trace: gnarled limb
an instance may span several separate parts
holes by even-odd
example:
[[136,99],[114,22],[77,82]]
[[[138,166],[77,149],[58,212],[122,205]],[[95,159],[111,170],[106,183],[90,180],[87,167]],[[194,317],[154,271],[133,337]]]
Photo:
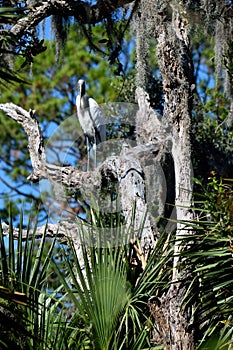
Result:
[[92,5],[83,1],[69,0],[50,0],[48,1],[43,1],[39,2],[34,6],[29,6],[26,15],[18,20],[16,24],[11,28],[11,32],[17,37],[24,35],[25,31],[30,30],[34,28],[42,21],[52,15],[73,16],[79,20],[84,24],[93,24],[97,23],[101,21],[108,16],[117,9],[125,5],[129,4],[133,2],[132,0],[122,0],[113,2],[108,0],[100,0],[94,5]]
[[[153,154],[160,149],[160,145],[153,144],[145,145],[139,145],[133,148],[128,149],[124,149],[120,157],[111,157],[105,160],[95,171],[89,172],[82,172],[72,166],[60,166],[48,163],[46,159],[46,152],[44,146],[43,137],[37,120],[35,117],[35,111],[27,111],[20,107],[12,103],[0,104],[0,109],[22,126],[28,137],[28,147],[30,156],[32,163],[33,172],[27,179],[31,181],[38,182],[42,179],[48,179],[59,185],[61,184],[73,190],[82,189],[86,196],[97,198],[100,203],[102,200],[101,192],[104,186],[106,187],[113,179],[119,186],[120,203],[122,212],[126,220],[127,230],[132,225],[133,235],[137,237],[144,217],[147,211],[146,194],[144,175],[139,159],[142,158],[149,152]],[[148,249],[153,246],[155,238],[155,232],[147,216],[142,234],[143,248]],[[135,203],[134,217],[132,217],[132,207]]]

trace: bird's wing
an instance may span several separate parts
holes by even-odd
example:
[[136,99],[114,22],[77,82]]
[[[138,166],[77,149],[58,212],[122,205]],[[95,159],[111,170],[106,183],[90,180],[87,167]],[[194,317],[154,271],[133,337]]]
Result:
[[93,120],[94,126],[97,133],[97,139],[98,143],[102,142],[106,140],[106,121],[103,113],[97,102],[94,99],[90,98],[89,99],[89,108],[92,120]]
[[[77,116],[79,120],[80,125],[85,135],[88,135],[89,137],[93,137],[95,133],[95,130],[94,123],[92,120],[88,107],[86,108],[82,108],[80,105],[80,95],[78,95],[76,99],[77,112]],[[84,101],[85,105],[88,101]]]

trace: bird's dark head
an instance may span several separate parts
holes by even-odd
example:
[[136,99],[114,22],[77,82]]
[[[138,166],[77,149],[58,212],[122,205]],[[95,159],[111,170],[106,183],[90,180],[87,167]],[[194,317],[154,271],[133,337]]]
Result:
[[81,96],[82,97],[85,93],[85,81],[83,79],[79,79],[81,80],[78,80],[78,89]]

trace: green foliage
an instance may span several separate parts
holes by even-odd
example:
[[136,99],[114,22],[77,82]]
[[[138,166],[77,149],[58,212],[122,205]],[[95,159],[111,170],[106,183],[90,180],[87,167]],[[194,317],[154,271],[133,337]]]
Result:
[[199,119],[198,116],[194,119],[193,132],[193,164],[195,169],[195,173],[206,181],[208,175],[212,170],[218,172],[221,176],[230,177],[233,169],[232,152],[232,144],[233,130],[232,126],[227,128],[224,121],[228,113],[229,103],[223,94],[217,92],[212,89],[208,89],[208,100],[205,105],[199,113]]
[[231,225],[233,222],[233,202],[232,179],[224,179],[217,177],[216,173],[212,172],[210,177],[208,178],[208,182],[206,188],[202,187],[204,200],[203,202],[204,210],[209,213],[213,221],[217,223],[221,226],[223,230],[227,229],[231,229]]
[[[232,190],[232,182],[219,178],[213,173],[209,180],[206,188],[201,188],[199,199],[202,199],[196,203],[196,210],[199,214],[198,219],[192,223],[187,224],[193,228],[195,235],[184,238],[183,244],[190,247],[183,254],[188,260],[190,267],[194,268],[192,284],[188,293],[188,299],[192,295],[197,297],[197,304],[196,315],[198,326],[200,345],[202,349],[213,349],[228,348],[226,344],[232,343],[233,327],[231,318],[233,309],[233,298],[232,294],[233,286],[233,277],[232,220],[232,207],[233,203]],[[201,185],[200,181],[196,179],[196,184]]]
[[193,111],[192,139],[193,161],[194,170],[196,175],[202,177],[206,184],[208,175],[213,170],[217,171],[221,176],[226,177],[231,176],[233,168],[232,155],[232,125],[227,125],[225,121],[228,116],[230,106],[230,102],[223,90],[223,82],[220,78],[216,83],[216,63],[214,60],[214,42],[213,37],[207,35],[200,25],[195,30],[191,38],[193,47],[193,60],[195,72],[195,80],[196,88],[194,96]]
[[[18,73],[18,69],[12,69],[12,64],[14,57],[21,54],[19,51],[19,44],[16,36],[15,36],[8,30],[0,30],[0,56],[1,60],[0,67],[0,84],[6,87],[8,83],[26,83],[26,81],[20,77]],[[0,9],[0,22],[1,24],[0,29],[8,28],[23,16],[23,9],[10,7],[3,7],[3,5]],[[29,56],[30,45],[28,47],[26,42],[23,46],[23,40],[21,40],[20,45],[20,49],[25,49],[23,56],[32,61],[32,52]],[[42,42],[38,40],[37,41],[38,46],[41,46]],[[39,53],[41,51],[37,49]]]
[[28,224],[27,228],[23,231],[23,221],[21,217],[17,240],[14,240],[15,233],[12,225],[12,219],[10,219],[9,232],[9,240],[4,237],[2,225],[0,225],[0,311],[1,318],[0,325],[0,331],[1,335],[0,344],[1,349],[52,349],[62,349],[66,349],[63,337],[66,327],[66,315],[60,307],[61,301],[59,297],[61,287],[51,289],[51,285],[50,276],[52,271],[50,267],[52,256],[56,253],[55,244],[56,240],[50,241],[49,248],[46,248],[46,227],[39,241],[35,236],[37,228],[36,223],[31,220]]
[[[114,65],[110,65],[101,52],[94,52],[88,45],[88,41],[83,35],[79,26],[75,24],[70,27],[66,45],[57,63],[54,55],[55,45],[54,41],[46,41],[47,50],[36,57],[33,64],[31,73],[26,66],[24,76],[30,82],[30,86],[22,85],[4,91],[3,97],[6,102],[9,98],[15,103],[27,109],[32,108],[38,111],[40,117],[44,122],[48,120],[53,121],[58,123],[66,117],[71,115],[76,112],[75,107],[75,100],[77,93],[77,82],[79,78],[86,78],[88,85],[88,92],[90,96],[94,96],[98,103],[102,103],[108,101],[115,101],[118,97],[119,93],[113,85],[113,81],[118,79],[114,77]],[[93,29],[97,39],[102,35],[103,28],[100,24]],[[119,77],[118,85],[123,84],[123,77]],[[18,58],[16,65],[22,63],[22,59]],[[131,70],[130,66],[126,66],[125,71]]]
[[[21,217],[17,240],[14,243],[12,220],[10,220],[8,247],[3,235],[4,229],[0,225],[0,306],[1,320],[0,324],[2,349],[64,350],[83,349],[153,349],[150,344],[150,333],[153,328],[147,303],[149,297],[156,293],[158,297],[166,287],[167,275],[170,271],[163,268],[171,256],[169,246],[164,247],[165,235],[159,242],[143,270],[141,257],[135,249],[135,243],[129,243],[130,232],[126,232],[124,227],[112,231],[113,238],[105,248],[100,248],[86,244],[88,236],[85,227],[81,224],[82,242],[86,242],[82,245],[81,256],[77,256],[74,244],[70,242],[71,251],[63,245],[59,245],[55,238],[48,246],[46,238],[47,227],[39,240],[35,238],[37,226],[33,221],[29,222],[27,228],[23,230],[23,221]],[[59,277],[60,283],[54,282],[55,275]],[[120,234],[117,242],[116,231]],[[93,226],[90,232],[93,239]],[[104,239],[99,238],[99,243]],[[31,232],[32,223],[34,228]],[[105,234],[102,229],[101,235]]]
[[[67,335],[68,339],[69,349],[118,349],[153,349],[150,344],[150,333],[153,327],[149,317],[148,298],[161,288],[162,281],[166,279],[166,271],[160,273],[169,255],[170,249],[164,250],[164,237],[158,244],[143,270],[140,264],[135,263],[135,258],[133,245],[127,242],[128,233],[123,226],[120,230],[120,241],[115,240],[109,241],[109,245],[102,248],[92,245],[94,241],[90,240],[91,245],[82,244],[82,258],[78,257],[71,241],[74,260],[74,265],[66,258],[66,267],[69,272],[67,278],[60,272],[56,264],[54,266],[77,310],[71,321],[70,330]],[[85,236],[85,242],[89,242],[86,230],[83,225],[82,232]],[[96,229],[95,234],[103,236],[105,233]],[[96,240],[102,243],[103,237]],[[114,238],[116,233],[114,229],[112,233]],[[90,233],[93,238],[93,227]],[[115,246],[111,245],[115,242]]]

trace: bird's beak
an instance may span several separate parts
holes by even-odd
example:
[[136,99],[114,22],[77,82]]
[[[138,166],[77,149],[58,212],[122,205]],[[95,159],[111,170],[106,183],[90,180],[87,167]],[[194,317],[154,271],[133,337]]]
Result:
[[80,96],[82,97],[85,93],[85,85],[83,81],[80,81],[79,84],[79,88]]

